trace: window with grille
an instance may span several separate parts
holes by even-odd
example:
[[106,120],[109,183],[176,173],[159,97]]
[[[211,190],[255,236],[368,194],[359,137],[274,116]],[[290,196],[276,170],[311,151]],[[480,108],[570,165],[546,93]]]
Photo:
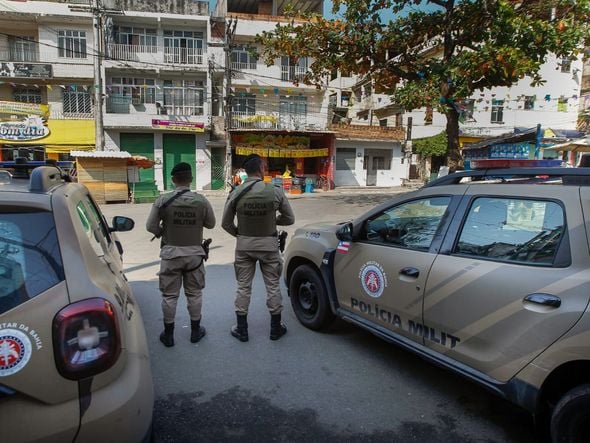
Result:
[[60,30],[58,33],[58,53],[59,57],[72,58],[87,58],[87,48],[86,33],[85,31],[69,30]]
[[164,86],[163,90],[164,104],[168,115],[203,115],[204,97],[203,81],[175,80],[164,80]]
[[498,100],[492,99],[491,118],[491,123],[503,123],[503,110],[504,100]]
[[240,70],[243,69],[256,69],[257,59],[250,54],[248,47],[244,45],[241,45],[232,50],[231,57],[232,68]]
[[15,102],[29,103],[33,103],[40,104],[42,101],[41,93],[39,89],[33,88],[16,88],[13,93]]
[[68,85],[63,92],[63,114],[92,114],[92,100],[89,91],[83,87],[78,85]]
[[155,79],[139,78],[125,78],[113,77],[110,82],[109,86],[110,90],[109,96],[114,97],[130,97],[132,104],[154,104],[156,101],[156,90]]

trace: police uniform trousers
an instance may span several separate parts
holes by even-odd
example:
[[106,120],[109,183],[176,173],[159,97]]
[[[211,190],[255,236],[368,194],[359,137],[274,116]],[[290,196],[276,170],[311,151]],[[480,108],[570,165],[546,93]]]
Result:
[[267,306],[271,314],[277,314],[281,313],[283,308],[280,287],[280,278],[282,271],[283,263],[279,251],[252,251],[236,250],[235,255],[235,261],[234,265],[237,283],[237,293],[235,303],[235,312],[240,313],[247,314],[250,302],[252,289],[252,283],[255,273],[257,261],[259,263],[267,293]]
[[175,318],[176,308],[181,286],[182,284],[187,300],[187,306],[191,320],[195,321],[200,320],[201,316],[202,300],[202,290],[205,286],[205,268],[202,262],[203,257],[198,255],[184,256],[169,259],[162,259],[160,267],[159,278],[160,290],[162,294],[162,310],[165,323],[173,323]]

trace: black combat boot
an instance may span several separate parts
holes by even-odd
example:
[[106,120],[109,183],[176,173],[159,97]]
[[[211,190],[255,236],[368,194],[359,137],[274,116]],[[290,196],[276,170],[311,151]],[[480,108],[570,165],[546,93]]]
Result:
[[279,340],[282,336],[286,334],[287,330],[285,326],[281,321],[281,314],[271,314],[271,321],[270,340]]
[[206,335],[206,330],[205,328],[200,326],[200,320],[195,321],[191,320],[191,331],[190,342],[192,343],[196,343],[202,338]]
[[160,335],[160,340],[166,347],[170,347],[174,346],[174,323],[164,323],[164,330]]
[[242,314],[236,313],[237,325],[232,326],[231,331],[231,335],[233,336],[242,342],[247,342],[249,338],[248,333],[247,314]]

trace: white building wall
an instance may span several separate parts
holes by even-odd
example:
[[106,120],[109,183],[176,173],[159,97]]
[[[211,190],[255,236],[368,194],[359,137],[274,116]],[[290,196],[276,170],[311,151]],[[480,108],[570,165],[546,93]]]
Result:
[[210,149],[206,147],[206,138],[204,134],[197,134],[196,139],[196,162],[195,169],[197,190],[211,189],[211,153]]
[[163,162],[164,164],[163,138],[163,132],[154,132],[154,157],[155,161],[154,170],[154,176],[158,190],[163,191],[164,189]]
[[364,167],[364,162],[365,150],[383,150],[384,156],[391,158],[391,166],[389,170],[376,170],[376,186],[381,187],[387,187],[398,186],[402,184],[402,180],[408,177],[408,165],[406,160],[402,162],[403,156],[402,148],[399,142],[376,141],[360,140],[342,140],[336,139],[336,156],[338,156],[338,148],[352,148],[356,150],[356,154],[354,166],[354,170],[341,170],[335,169],[334,174],[334,181],[336,186],[358,186],[363,187],[367,186],[367,171]]
[[[497,87],[478,92],[470,97],[475,100],[474,112],[473,116],[475,121],[460,124],[461,131],[469,135],[484,136],[494,136],[513,131],[515,127],[531,128],[539,124],[545,129],[575,129],[580,100],[581,78],[583,68],[581,59],[572,61],[570,72],[561,72],[560,61],[556,56],[550,55],[540,71],[542,78],[546,81],[544,85],[533,87],[530,83],[530,78],[525,78],[511,87]],[[421,109],[404,114],[404,125],[407,124],[407,118],[411,116],[413,120],[412,138],[422,138],[438,134],[446,129],[446,116],[434,111],[432,125],[424,125],[425,109]],[[492,99],[504,100],[503,123],[491,123]],[[536,96],[533,110],[524,110],[524,103],[523,96]],[[566,111],[558,111],[558,99],[562,96],[568,99]]]

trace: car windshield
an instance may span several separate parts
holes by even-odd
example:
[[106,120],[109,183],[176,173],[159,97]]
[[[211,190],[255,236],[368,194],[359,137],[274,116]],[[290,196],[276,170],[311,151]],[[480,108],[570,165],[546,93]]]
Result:
[[64,273],[54,221],[52,214],[48,212],[4,212],[0,213],[0,314],[5,312],[33,298],[64,280]]

